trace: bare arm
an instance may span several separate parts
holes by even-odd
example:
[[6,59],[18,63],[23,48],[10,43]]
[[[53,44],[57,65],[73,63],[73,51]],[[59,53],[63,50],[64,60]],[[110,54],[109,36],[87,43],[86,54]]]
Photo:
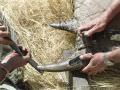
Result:
[[23,50],[23,54],[24,56],[23,57],[19,56],[16,52],[13,52],[5,57],[0,63],[0,84],[1,84],[2,80],[3,82],[6,77],[6,75],[15,69],[22,66],[26,65],[30,59],[30,56],[28,51],[26,50],[28,49],[21,49]]
[[114,63],[120,63],[120,48],[118,48],[118,49],[104,53],[100,52],[101,53],[97,53],[93,55],[89,53],[87,54],[82,55],[79,57],[83,60],[90,60],[89,64],[85,67],[82,71],[89,74],[89,75],[98,73],[99,72],[105,71],[104,70],[108,65],[112,65],[112,63],[108,61],[110,60],[111,61]]
[[120,0],[113,0],[113,2],[103,14],[103,17],[106,18],[107,22],[111,21],[111,19],[117,15],[120,11]]
[[115,50],[114,50],[110,52],[108,52],[108,60],[109,60],[115,63],[120,63],[120,48]]
[[[89,63],[82,71],[91,75],[92,74],[96,74],[96,73],[104,71],[104,70],[107,66],[106,61],[110,60],[111,61],[115,63],[120,63],[120,48],[106,53],[104,53],[102,52],[94,54],[95,55],[90,54],[86,54],[81,56],[81,59],[85,60],[89,60],[90,58],[90,62]],[[113,0],[113,2],[109,7],[109,9],[108,7],[104,13],[103,11],[103,14],[99,17],[87,24],[81,26],[81,28],[80,26],[78,30],[81,32],[82,30],[86,30],[86,34],[89,36],[90,36],[95,33],[97,32],[101,32],[101,31],[105,30],[106,25],[119,13],[120,13],[120,0]]]
[[80,35],[82,31],[85,30],[86,30],[86,35],[90,36],[97,32],[100,32],[105,30],[106,26],[106,24],[107,26],[109,22],[119,13],[120,13],[120,0],[113,0],[112,4],[103,12],[104,13],[100,15],[100,16],[86,24],[81,25],[77,30],[79,34],[80,32]]

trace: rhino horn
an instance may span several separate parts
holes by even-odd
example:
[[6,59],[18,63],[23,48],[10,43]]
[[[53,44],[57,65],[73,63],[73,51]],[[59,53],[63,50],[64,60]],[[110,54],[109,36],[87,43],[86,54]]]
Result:
[[72,20],[68,20],[66,21],[60,22],[49,24],[51,27],[62,30],[73,32],[76,32],[74,31],[77,27],[77,20],[75,19],[70,19]]
[[79,70],[83,68],[83,67],[87,65],[87,64],[83,62],[84,61],[80,59],[79,56],[77,56],[72,59],[65,61],[55,64],[51,64],[41,65],[37,66],[37,69],[41,71],[52,72],[56,72],[69,71]]

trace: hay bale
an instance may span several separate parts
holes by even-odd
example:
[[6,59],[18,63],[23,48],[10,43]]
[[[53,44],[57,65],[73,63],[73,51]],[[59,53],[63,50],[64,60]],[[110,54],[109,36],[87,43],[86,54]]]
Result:
[[[0,0],[0,4],[2,8],[3,6],[5,10],[9,17],[9,21],[13,22],[13,25],[15,29],[15,32],[17,32],[19,42],[21,45],[26,47],[31,50],[32,55],[35,60],[41,64],[44,63],[49,63],[54,62],[59,59],[62,55],[63,50],[72,48],[75,45],[73,45],[75,37],[76,36],[72,34],[67,32],[61,31],[56,31],[52,28],[51,28],[46,24],[59,20],[59,21],[65,19],[69,18],[72,14],[73,10],[72,9],[72,0],[27,0]],[[27,65],[26,67],[25,74],[25,78],[31,86],[32,90],[51,89],[56,89],[60,88],[61,82],[66,82],[65,76],[64,73],[46,73],[42,75],[41,75],[34,70],[31,66]]]

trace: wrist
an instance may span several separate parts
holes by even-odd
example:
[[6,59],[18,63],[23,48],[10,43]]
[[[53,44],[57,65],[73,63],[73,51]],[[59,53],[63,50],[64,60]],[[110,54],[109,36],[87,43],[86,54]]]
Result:
[[106,10],[101,16],[100,16],[104,23],[106,23],[106,26],[112,19],[112,18]]
[[109,52],[109,57],[108,57],[110,61],[114,62],[115,63],[120,63],[120,48],[118,48]]
[[9,72],[7,68],[6,70],[6,67],[2,64],[0,62],[0,84],[4,81]]
[[2,63],[2,64],[6,69],[8,73],[9,71],[9,73],[13,70],[11,68],[13,67],[11,66],[6,63]]
[[110,56],[111,56],[111,52],[105,52],[107,53],[103,53],[103,60],[105,65],[110,66],[114,65],[114,64],[111,59]]

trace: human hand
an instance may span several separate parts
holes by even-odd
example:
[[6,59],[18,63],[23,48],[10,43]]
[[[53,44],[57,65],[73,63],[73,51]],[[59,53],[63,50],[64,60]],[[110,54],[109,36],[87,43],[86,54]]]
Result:
[[27,49],[22,49],[23,55],[25,56],[22,57],[15,52],[13,52],[5,57],[3,61],[1,62],[8,71],[10,72],[19,67],[26,65],[30,59],[31,58],[29,52],[28,53]]
[[0,44],[11,45],[13,42],[9,39],[8,39],[10,35],[9,34],[8,32],[5,32],[5,26],[4,26],[0,24]]
[[105,18],[104,20],[104,16],[100,16],[102,17],[99,17],[93,20],[86,24],[81,25],[76,31],[80,34],[81,37],[82,35],[82,31],[85,31],[85,35],[90,36],[92,36],[94,33],[104,31],[107,24],[107,22]]
[[83,60],[90,60],[89,64],[84,68],[83,68],[82,72],[87,73],[89,75],[94,75],[103,71],[104,71],[104,70],[106,67],[107,66],[104,62],[104,55],[103,57],[104,53],[97,53],[93,55],[90,53],[86,54],[85,54],[79,57]]

